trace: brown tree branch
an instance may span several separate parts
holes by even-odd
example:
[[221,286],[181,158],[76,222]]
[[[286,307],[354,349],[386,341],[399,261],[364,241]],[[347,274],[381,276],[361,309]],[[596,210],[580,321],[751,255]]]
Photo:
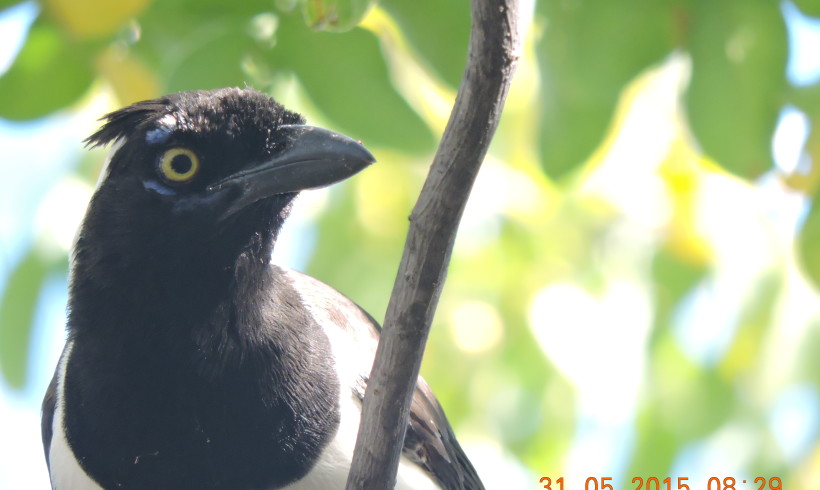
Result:
[[459,222],[476,176],[497,126],[518,56],[519,46],[518,21],[518,0],[472,0],[472,24],[467,64],[453,110],[419,198],[411,214],[407,241],[387,311],[384,327],[364,399],[363,413],[352,465],[346,488],[350,490],[382,490],[394,487],[411,401],[431,323],[443,285]]

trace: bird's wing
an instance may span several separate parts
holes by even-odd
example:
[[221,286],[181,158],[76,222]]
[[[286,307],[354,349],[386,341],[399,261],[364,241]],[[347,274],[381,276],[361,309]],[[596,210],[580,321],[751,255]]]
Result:
[[[484,488],[473,466],[460,446],[442,409],[427,383],[421,377],[416,385],[411,404],[408,425],[403,448],[403,455],[433,475],[442,487],[449,490],[480,490]],[[353,390],[362,401],[367,381],[363,378],[363,382]]]
[[[411,403],[409,421],[402,454],[430,473],[445,490],[480,490],[484,488],[474,468],[457,441],[452,429],[438,401],[425,381],[419,376]],[[350,388],[359,400],[363,400],[366,386],[382,327],[375,319],[344,295],[322,282],[295,271],[286,271],[292,283],[313,315],[325,319],[319,324],[338,328],[350,341],[346,344],[356,352],[350,352],[349,361],[356,364],[353,368],[355,374],[351,379]],[[328,336],[336,336],[340,332],[328,332]]]
[[53,421],[56,404],[57,373],[55,372],[45,394],[42,405],[41,432],[46,462],[49,465],[51,441],[53,434]]
[[435,476],[441,482],[443,487],[449,489],[465,489],[478,490],[484,488],[473,466],[460,446],[440,405],[425,381],[419,378],[412,399],[408,427],[404,443],[403,453]]

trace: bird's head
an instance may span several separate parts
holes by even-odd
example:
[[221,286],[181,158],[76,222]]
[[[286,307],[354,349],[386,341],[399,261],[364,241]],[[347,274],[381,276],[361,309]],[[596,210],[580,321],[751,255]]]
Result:
[[257,247],[259,253],[268,253],[291,202],[299,191],[326,186],[349,177],[372,163],[375,158],[359,143],[338,133],[305,125],[301,115],[289,111],[266,95],[251,89],[221,89],[210,91],[184,92],[134,104],[105,116],[106,124],[86,141],[92,147],[112,143],[112,151],[84,220],[76,252],[92,262],[106,259],[108,269],[146,266],[157,261],[172,265],[190,262],[214,261],[218,264],[236,257],[251,245]]

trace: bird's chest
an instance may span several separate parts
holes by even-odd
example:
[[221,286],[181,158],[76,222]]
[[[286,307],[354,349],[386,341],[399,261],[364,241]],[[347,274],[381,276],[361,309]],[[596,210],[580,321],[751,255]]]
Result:
[[61,395],[63,399],[62,426],[71,449],[83,469],[105,488],[278,488],[300,478],[309,471],[338,427],[338,384],[326,372],[330,367],[320,362],[306,366],[302,363],[282,363],[280,358],[257,356],[231,368],[222,367],[218,374],[203,377],[192,364],[165,356],[141,357],[132,352],[123,358],[106,360],[97,353],[84,352],[84,346],[77,344],[73,349],[64,369]]

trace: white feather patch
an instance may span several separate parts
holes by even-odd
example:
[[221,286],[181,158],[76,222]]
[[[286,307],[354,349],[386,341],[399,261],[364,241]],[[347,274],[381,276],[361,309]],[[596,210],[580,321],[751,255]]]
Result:
[[100,486],[87,475],[78,462],[69,444],[65,433],[64,420],[64,400],[66,367],[71,354],[72,344],[70,340],[66,345],[58,367],[57,378],[56,403],[52,426],[53,434],[49,450],[49,466],[52,488],[58,490],[101,490]]
[[[325,292],[329,294],[301,298],[314,319],[328,336],[339,377],[341,418],[339,428],[313,468],[304,478],[286,487],[285,490],[344,489],[350,468],[361,417],[362,404],[352,391],[362,373],[369,374],[373,363],[377,340],[371,336],[358,335],[333,322],[325,305],[338,307],[337,312],[344,314],[346,322],[351,325],[369,321],[352,302],[347,305],[337,303],[347,299],[322,283],[303,274],[287,271],[301,296],[305,291]],[[400,460],[395,490],[436,490],[440,488],[425,470],[403,456]]]
[[110,147],[106,160],[104,162],[96,183],[94,191],[95,193],[97,191],[108,176],[110,172],[110,164],[115,155],[124,144],[126,143],[127,139],[122,137],[116,139]]

